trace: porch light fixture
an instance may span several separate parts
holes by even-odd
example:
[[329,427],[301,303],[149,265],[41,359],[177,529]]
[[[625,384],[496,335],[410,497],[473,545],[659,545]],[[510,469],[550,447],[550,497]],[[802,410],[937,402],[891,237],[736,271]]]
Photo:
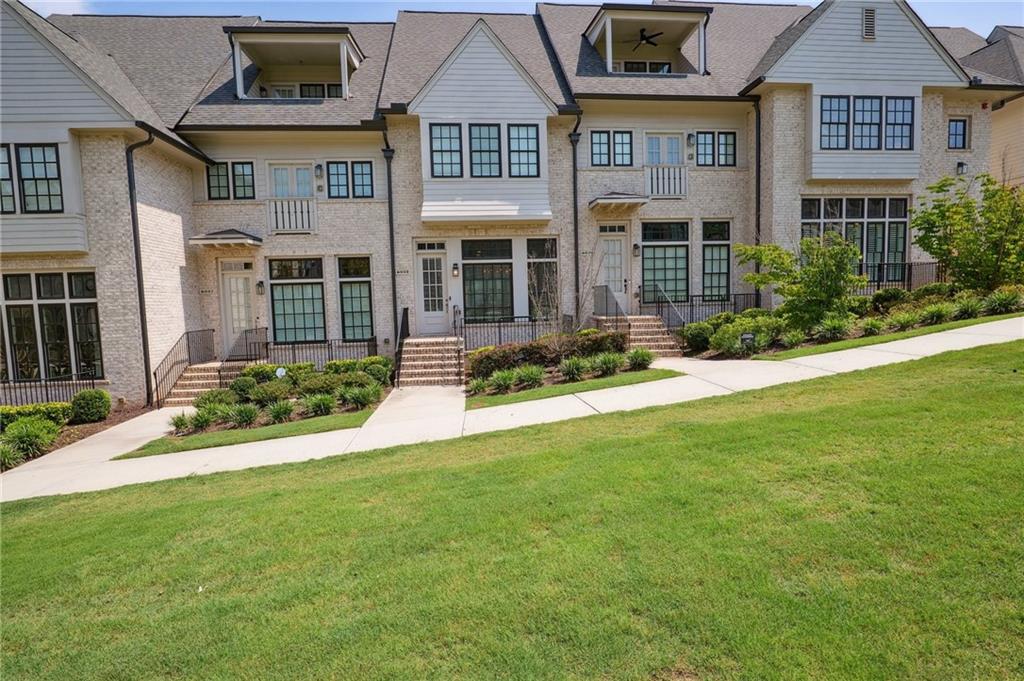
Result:
[[459,276],[459,265],[457,262],[452,264],[452,277],[454,278],[458,278]]
[[963,161],[958,161],[956,165],[956,174],[959,176],[967,174],[968,170],[968,164]]
[[314,170],[315,177],[320,180],[323,176],[323,165],[319,163],[315,165]]
[[640,246],[638,243],[634,243],[632,247],[632,251],[633,257],[639,257],[640,255]]
[[256,282],[256,292],[259,297],[265,295],[265,286],[264,281],[260,280]]
[[690,147],[694,146],[695,142],[695,136],[693,132],[687,134],[686,139],[686,143],[688,147]]

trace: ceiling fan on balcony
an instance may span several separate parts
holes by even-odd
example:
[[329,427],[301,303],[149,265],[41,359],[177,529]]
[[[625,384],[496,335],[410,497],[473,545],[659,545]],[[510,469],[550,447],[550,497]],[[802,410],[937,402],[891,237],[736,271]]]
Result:
[[[645,43],[652,46],[657,46],[657,43],[653,39],[663,35],[664,32],[659,32],[649,35],[646,34],[646,28],[641,28],[640,31],[639,38],[636,42],[636,44],[631,51],[636,51],[641,46],[645,44]],[[634,42],[634,39],[626,39],[619,42],[627,43]]]

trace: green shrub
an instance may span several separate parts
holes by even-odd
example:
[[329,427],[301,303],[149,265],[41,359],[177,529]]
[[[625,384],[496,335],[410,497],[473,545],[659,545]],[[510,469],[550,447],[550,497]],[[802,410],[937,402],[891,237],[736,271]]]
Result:
[[217,404],[207,405],[204,409],[211,417],[215,423],[231,423],[231,416],[234,404],[225,404],[219,403]]
[[782,334],[779,342],[786,348],[793,348],[802,344],[806,339],[806,335],[803,331],[797,330],[789,330]]
[[68,402],[47,402],[13,406],[0,406],[0,433],[15,421],[21,418],[33,416],[40,416],[49,420],[59,426],[63,426],[72,416],[72,405]]
[[484,379],[476,378],[470,380],[467,386],[467,391],[469,394],[476,395],[482,394],[486,392],[488,388],[488,382]]
[[6,442],[0,441],[0,471],[5,471],[19,465],[25,461],[25,455]]
[[588,334],[551,334],[543,339],[526,343],[512,343],[490,348],[482,348],[469,354],[466,361],[469,376],[477,378],[490,376],[496,371],[515,368],[524,364],[534,364],[544,367],[556,367],[565,357],[594,355],[603,352],[624,352],[628,345],[627,333],[596,331]]
[[839,340],[846,337],[850,333],[852,326],[852,320],[850,316],[846,314],[834,313],[829,313],[822,320],[815,330],[815,336],[818,341],[823,342],[829,342]]
[[3,441],[26,459],[34,458],[45,452],[55,441],[60,431],[60,426],[41,416],[29,416],[17,420],[6,429],[3,436]]
[[891,308],[910,299],[910,293],[900,288],[890,288],[888,289],[882,289],[874,293],[871,299],[871,305],[879,314],[887,314]]
[[237,428],[246,428],[255,424],[259,416],[260,412],[259,408],[255,405],[251,404],[237,404],[232,408],[231,417],[231,421]]
[[584,328],[577,331],[577,336],[588,336],[596,334],[601,333],[600,329],[594,328]]
[[704,323],[705,323],[711,326],[714,332],[719,330],[722,326],[733,323],[736,319],[736,315],[731,312],[721,312],[706,319]]
[[644,370],[649,368],[655,359],[654,354],[650,349],[639,347],[629,351],[626,356],[626,360],[630,370],[635,371]]
[[344,359],[342,360],[332,360],[325,363],[324,368],[325,373],[339,374],[357,371],[359,368],[359,361],[354,359]]
[[249,401],[252,390],[256,388],[257,384],[256,379],[250,376],[240,376],[230,383],[230,390],[235,393],[239,401]]
[[957,299],[954,304],[954,317],[957,319],[968,319],[975,318],[981,315],[984,309],[983,301],[979,298],[975,296],[966,296]]
[[586,361],[582,358],[573,356],[567,358],[560,362],[558,369],[563,378],[567,382],[576,382],[582,379],[588,368]]
[[490,387],[497,393],[507,393],[511,391],[516,382],[516,371],[513,369],[496,370],[490,377],[489,382]]
[[290,382],[296,389],[303,381],[317,373],[313,362],[298,362],[282,365],[286,372],[282,380]]
[[899,331],[910,329],[917,325],[920,321],[920,315],[917,311],[911,310],[907,310],[892,313],[887,319],[888,326]]
[[251,377],[259,383],[265,383],[276,379],[276,371],[279,365],[269,364],[255,364],[245,367],[239,374],[245,377]]
[[680,328],[678,332],[688,350],[694,353],[702,353],[707,351],[710,346],[710,341],[717,328],[709,322],[698,322],[685,325]]
[[268,382],[259,384],[250,394],[251,400],[261,407],[266,406],[275,402],[287,399],[291,396],[293,389],[292,385],[287,381],[278,379]]
[[215,420],[213,412],[207,408],[199,409],[189,418],[189,429],[196,432],[200,432],[208,428],[213,424]]
[[170,422],[171,425],[175,433],[183,433],[189,430],[190,426],[190,417],[184,413],[180,413],[172,416]]
[[[780,339],[786,330],[784,320],[774,316],[767,316],[754,319],[739,319],[723,326],[711,337],[710,348],[716,352],[729,356],[744,356],[765,350]],[[749,346],[745,346],[742,340],[743,335],[748,333],[753,334],[753,341]]]
[[952,283],[934,282],[922,286],[911,292],[911,299],[918,300],[934,297],[946,299],[952,297],[954,291]]
[[536,365],[523,365],[515,370],[516,379],[516,383],[523,388],[535,388],[540,386],[544,383],[545,373],[544,368]]
[[109,415],[111,407],[111,400],[109,395],[105,390],[97,389],[88,389],[77,392],[71,399],[71,423],[92,423],[102,421]]
[[983,311],[988,315],[1004,314],[1016,311],[1022,307],[1022,296],[1014,289],[1010,287],[1004,287],[991,292],[983,301]]
[[749,319],[754,319],[772,314],[770,310],[754,307],[756,308],[749,308],[739,313],[738,318]]
[[865,336],[876,336],[884,332],[886,326],[884,320],[877,318],[869,318],[863,320],[860,324],[861,333]]
[[294,408],[294,403],[289,400],[281,400],[270,404],[267,408],[267,412],[269,417],[273,423],[281,423],[289,420],[293,414]]
[[921,321],[924,325],[931,325],[940,324],[952,318],[956,310],[955,306],[951,303],[946,302],[942,303],[934,303],[923,308],[920,313]]
[[372,376],[363,371],[356,371],[345,373],[340,375],[340,381],[342,386],[349,386],[356,387],[369,386],[376,383]]
[[594,368],[599,375],[604,376],[611,376],[621,369],[625,362],[624,355],[620,353],[608,352],[598,354],[593,359]]
[[392,370],[390,367],[378,364],[371,364],[366,366],[363,370],[366,374],[370,376],[373,380],[382,385],[389,385],[391,377]]
[[375,383],[370,385],[345,388],[345,402],[361,410],[379,402],[382,395],[382,387]]
[[377,366],[385,368],[389,374],[393,368],[394,364],[393,360],[388,357],[377,355],[373,355],[359,360],[358,365],[359,370],[367,371],[368,367]]
[[298,387],[298,392],[300,395],[333,394],[342,384],[342,379],[340,375],[328,373],[313,374],[303,378]]
[[308,395],[302,399],[302,405],[305,412],[313,416],[324,416],[330,414],[333,410],[336,403],[336,400],[333,394],[327,393],[325,394],[314,394]]
[[206,392],[202,394],[193,401],[193,404],[198,411],[205,407],[216,404],[225,405],[230,405],[238,402],[238,397],[235,392],[229,389],[222,389],[218,388]]
[[871,311],[872,307],[872,298],[869,296],[853,296],[848,303],[848,311],[857,317],[863,317]]

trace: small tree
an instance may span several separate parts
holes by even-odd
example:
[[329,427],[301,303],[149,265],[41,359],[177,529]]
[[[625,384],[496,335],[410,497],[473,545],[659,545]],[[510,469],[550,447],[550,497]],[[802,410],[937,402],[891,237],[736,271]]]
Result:
[[957,284],[967,288],[991,290],[1004,284],[1024,284],[1024,190],[1003,185],[989,175],[981,175],[971,181],[947,177],[928,187],[929,195],[922,198],[912,217],[912,226],[915,233],[915,243],[936,258]]
[[859,260],[858,249],[833,232],[826,232],[822,240],[808,238],[801,242],[801,258],[775,244],[752,246],[739,244],[736,248],[739,264],[751,262],[758,264],[758,271],[744,275],[743,279],[759,290],[771,286],[785,299],[780,309],[790,327],[808,331],[818,324],[828,313],[847,314],[849,301],[857,289],[866,285],[866,279],[853,273],[851,265]]

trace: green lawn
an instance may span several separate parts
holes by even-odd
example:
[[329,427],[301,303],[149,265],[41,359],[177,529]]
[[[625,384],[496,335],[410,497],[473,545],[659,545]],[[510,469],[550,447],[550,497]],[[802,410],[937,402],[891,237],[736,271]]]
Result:
[[1004,319],[1024,316],[1018,312],[972,319],[958,320],[936,325],[920,327],[904,331],[875,336],[868,336],[817,345],[811,345],[773,353],[765,353],[755,356],[754,359],[777,360],[784,360],[866,346],[909,338],[947,330],[961,328]]
[[230,445],[358,427],[368,419],[373,409],[365,409],[354,412],[346,412],[247,429],[233,429],[182,436],[165,436],[151,441],[131,452],[115,457],[115,459],[126,459],[206,448]]
[[1024,418],[1024,341],[694,402],[312,462],[174,480],[87,494],[9,503],[2,506],[2,678],[23,679],[616,679],[1010,679],[1024,672]]
[[608,377],[596,378],[574,383],[555,384],[508,394],[481,395],[467,397],[466,409],[475,409],[510,404],[607,388],[643,383],[683,375],[679,372],[666,369],[648,369],[643,371],[622,372]]

